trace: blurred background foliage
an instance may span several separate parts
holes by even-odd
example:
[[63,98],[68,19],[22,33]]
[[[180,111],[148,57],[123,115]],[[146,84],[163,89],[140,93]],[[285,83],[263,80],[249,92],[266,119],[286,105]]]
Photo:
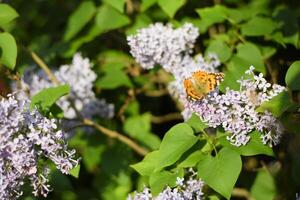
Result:
[[[98,96],[104,97],[116,106],[116,117],[112,120],[102,120],[101,123],[113,130],[119,131],[129,136],[148,149],[153,150],[157,149],[165,132],[182,120],[180,113],[181,106],[167,94],[166,85],[173,77],[159,68],[149,71],[142,70],[129,54],[126,36],[135,33],[137,29],[145,27],[154,22],[172,23],[176,28],[189,21],[199,28],[200,34],[196,44],[195,54],[212,52],[218,55],[222,63],[222,70],[225,74],[225,79],[221,86],[222,91],[227,86],[238,89],[236,81],[250,65],[256,66],[258,71],[264,73],[270,82],[285,85],[285,75],[290,65],[295,61],[300,59],[300,1],[296,0],[194,0],[96,0],[92,1],[62,0],[7,0],[1,2],[9,4],[20,16],[11,23],[1,26],[2,32],[8,32],[13,35],[18,46],[18,56],[14,72],[8,72],[1,66],[0,83],[1,95],[8,93],[8,77],[17,79],[26,67],[35,65],[27,50],[36,52],[47,64],[55,69],[65,63],[70,63],[71,57],[78,51],[93,61],[94,65],[93,69],[99,76],[93,87]],[[70,146],[75,147],[82,158],[81,167],[78,178],[62,175],[54,170],[51,176],[51,182],[54,190],[47,199],[73,200],[78,199],[125,199],[129,192],[143,187],[143,179],[128,165],[139,162],[142,158],[125,145],[96,132],[88,135],[83,130],[79,130],[69,142]],[[243,172],[240,176],[236,186],[247,188],[256,199],[273,199],[274,195],[279,199],[295,199],[296,192],[300,192],[300,117],[298,113],[291,115],[282,115],[282,119],[286,124],[287,132],[294,133],[286,135],[279,146],[275,148],[276,159],[266,156],[253,156],[243,157]],[[272,176],[265,171],[257,170],[262,166],[269,166]],[[299,92],[293,91],[293,100],[299,103]],[[22,197],[27,200],[32,199],[29,187],[27,193]],[[299,62],[294,73],[300,75]]]

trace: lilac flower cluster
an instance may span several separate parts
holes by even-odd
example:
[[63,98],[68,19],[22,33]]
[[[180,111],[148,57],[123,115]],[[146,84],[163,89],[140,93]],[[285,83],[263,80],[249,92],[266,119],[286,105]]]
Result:
[[[93,83],[97,77],[96,73],[91,70],[91,64],[88,58],[84,58],[78,53],[74,55],[71,65],[62,65],[54,74],[59,81],[66,84],[70,85],[71,89],[71,93],[69,98],[71,98],[77,111],[79,111],[82,116],[87,118],[91,118],[93,116],[99,116],[105,118],[112,118],[114,115],[114,105],[107,103],[105,99],[97,99],[92,89]],[[22,80],[22,89],[26,88],[30,93],[31,96],[37,93],[41,90],[45,88],[52,87],[53,85],[44,72],[40,70],[39,72],[26,71]],[[63,109],[65,117],[69,119],[73,119],[76,118],[76,112],[72,106],[71,102],[65,97],[63,97],[56,103]]]
[[177,177],[177,181],[176,182],[177,186],[174,188],[170,188],[169,186],[160,193],[155,197],[153,197],[149,188],[145,187],[143,191],[139,193],[135,192],[133,196],[129,195],[127,199],[128,200],[192,200],[196,199],[197,200],[201,200],[203,195],[202,190],[203,185],[204,187],[204,182],[200,179],[195,179],[193,176],[186,180],[182,178]]
[[191,55],[196,40],[199,35],[198,29],[189,23],[184,24],[181,28],[173,29],[171,24],[165,25],[161,23],[155,23],[146,28],[140,29],[136,35],[129,36],[127,39],[131,49],[131,53],[138,63],[145,69],[151,69],[157,64],[164,68],[168,72],[169,72],[174,76],[175,80],[168,84],[168,90],[174,98],[178,99],[183,103],[186,98],[185,90],[183,86],[183,80],[194,72],[200,70],[211,72],[218,72],[217,68],[220,64],[220,62],[214,54],[209,54],[206,59],[202,55],[198,55],[193,58]]
[[30,111],[30,100],[23,95],[10,94],[7,99],[1,99],[0,104],[0,199],[16,199],[22,195],[22,186],[28,179],[33,188],[33,194],[36,196],[41,195],[46,197],[50,189],[47,178],[49,171],[46,166],[42,166],[40,162],[42,159],[51,160],[62,173],[68,174],[70,170],[78,164],[78,160],[74,159],[75,155],[75,150],[68,150],[67,145],[64,140],[64,133],[60,130],[58,128],[55,120],[46,118],[40,114],[37,110]]
[[247,144],[250,139],[249,133],[256,129],[263,135],[261,136],[263,143],[271,146],[278,144],[281,136],[283,132],[283,128],[276,118],[270,113],[266,111],[262,113],[256,112],[256,109],[264,102],[269,100],[286,89],[280,85],[274,84],[272,85],[263,78],[263,74],[255,75],[253,71],[255,67],[251,66],[249,70],[245,73],[251,78],[246,79],[242,79],[238,81],[240,84],[240,91],[235,91],[227,88],[225,94],[219,94],[215,92],[210,93],[207,97],[199,101],[186,101],[186,108],[195,113],[205,122],[211,127],[215,128],[219,126],[223,127],[225,131],[226,131],[232,134],[226,138],[235,146],[239,146]]
[[149,69],[153,68],[157,64],[163,66],[166,70],[166,71],[170,72],[174,66],[177,67],[184,55],[191,52],[197,37],[198,37],[198,30],[193,25],[188,23],[184,25],[180,28],[174,30],[170,24],[165,26],[161,23],[155,23],[146,28],[140,29],[136,35],[130,36],[127,39],[129,44],[131,48],[131,53],[141,65],[144,69]]

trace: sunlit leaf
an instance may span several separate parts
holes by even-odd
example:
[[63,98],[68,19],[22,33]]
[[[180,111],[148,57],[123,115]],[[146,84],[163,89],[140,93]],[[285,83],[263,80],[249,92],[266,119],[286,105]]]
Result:
[[179,159],[182,154],[194,145],[197,141],[197,137],[193,134],[193,130],[188,124],[184,123],[180,123],[171,128],[165,135],[160,146],[159,151],[159,158],[158,160],[156,169],[157,171],[167,166],[171,165]]
[[74,37],[87,23],[91,20],[94,15],[96,11],[96,8],[93,2],[91,1],[83,1],[78,7],[72,14],[69,18],[65,34],[64,35],[64,40],[67,41],[68,41]]
[[168,0],[158,0],[158,4],[162,9],[165,13],[167,13],[170,18],[173,18],[176,12],[185,4],[186,0],[172,0],[172,2],[171,2]]
[[200,160],[198,167],[198,176],[202,178],[204,182],[217,192],[219,193],[227,199],[229,199],[234,186],[241,171],[242,166],[242,162],[239,154],[232,150],[228,148],[222,148],[215,157],[209,155],[204,159]]
[[19,16],[17,12],[10,6],[8,4],[0,3],[0,28],[2,24],[3,25],[4,25],[10,22],[15,19],[15,18]]
[[0,58],[0,63],[4,64],[8,68],[13,70],[16,64],[17,52],[17,47],[16,42],[14,38],[11,34],[4,32],[5,33],[0,33],[0,48],[2,52],[2,54]]

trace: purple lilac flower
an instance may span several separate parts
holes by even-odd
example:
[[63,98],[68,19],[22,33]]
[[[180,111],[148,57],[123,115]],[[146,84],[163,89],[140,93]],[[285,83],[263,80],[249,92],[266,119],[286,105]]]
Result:
[[283,128],[277,119],[270,113],[266,111],[262,113],[256,112],[256,108],[264,102],[269,100],[281,92],[285,90],[285,88],[279,85],[275,84],[272,85],[265,80],[262,74],[255,75],[253,71],[255,67],[251,66],[249,70],[245,72],[252,78],[246,79],[242,79],[238,81],[240,84],[240,91],[235,91],[227,88],[225,94],[219,94],[215,91],[211,93],[205,98],[199,101],[186,101],[186,108],[200,116],[204,122],[206,122],[211,127],[215,127],[221,126],[228,132],[232,134],[226,138],[234,145],[237,146],[246,145],[250,139],[249,133],[257,129],[262,135],[261,137],[264,144],[268,144],[270,146],[277,145],[283,132]]
[[[54,74],[61,83],[65,83],[71,86],[71,93],[69,97],[73,100],[74,105],[83,117],[90,118],[94,116],[99,116],[105,118],[112,118],[114,115],[114,105],[107,103],[105,99],[97,99],[92,89],[93,87],[93,83],[97,77],[96,73],[91,70],[92,65],[88,58],[83,58],[79,52],[73,56],[72,64],[68,65],[63,65],[56,71],[54,71]],[[31,96],[37,93],[43,89],[50,87],[54,87],[52,83],[48,78],[44,71],[41,70],[37,72],[26,71],[23,79],[22,80],[22,89],[27,88]],[[70,102],[66,97],[63,97],[57,102],[64,112],[64,116],[69,119],[73,119],[76,118],[76,113]]]
[[179,99],[183,104],[187,96],[186,95],[183,85],[183,80],[194,72],[200,70],[212,72],[218,72],[217,68],[220,64],[220,62],[214,54],[208,54],[206,58],[199,54],[194,57],[191,56],[192,50],[199,34],[198,29],[188,22],[181,27],[174,30],[171,24],[164,25],[161,23],[155,23],[146,28],[140,29],[136,35],[129,36],[127,39],[131,49],[131,53],[138,63],[145,69],[152,69],[156,64],[161,66],[165,70],[174,76],[175,80],[169,83],[168,88],[169,92],[175,99]]
[[28,179],[33,188],[33,194],[36,196],[41,195],[46,197],[50,189],[47,177],[49,173],[47,166],[42,166],[38,163],[40,159],[50,159],[62,173],[68,174],[70,170],[78,164],[78,160],[75,159],[75,150],[68,150],[67,145],[64,140],[64,133],[60,130],[58,128],[55,120],[46,118],[40,114],[37,110],[30,110],[30,100],[23,95],[10,94],[7,99],[1,99],[0,104],[0,199],[16,199],[23,194],[21,188],[25,181],[25,179]]
[[200,179],[195,179],[196,173],[194,172],[192,176],[187,179],[182,178],[178,177],[176,182],[177,186],[173,188],[171,188],[168,186],[160,193],[155,197],[152,194],[150,189],[146,187],[145,187],[143,191],[139,193],[135,192],[133,195],[129,195],[127,199],[128,200],[192,200],[196,199],[197,200],[201,200],[203,195],[202,190],[203,185],[204,187],[204,182]]

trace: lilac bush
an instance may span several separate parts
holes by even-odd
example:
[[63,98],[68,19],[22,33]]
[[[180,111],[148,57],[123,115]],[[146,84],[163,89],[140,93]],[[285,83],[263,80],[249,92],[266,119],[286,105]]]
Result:
[[276,84],[272,85],[263,78],[263,74],[255,75],[253,66],[246,72],[253,77],[251,79],[239,80],[240,86],[240,91],[235,91],[227,88],[225,94],[218,94],[218,90],[212,91],[205,99],[198,101],[188,101],[183,82],[187,78],[191,77],[192,73],[200,70],[208,72],[218,72],[217,66],[220,66],[220,62],[216,56],[212,54],[205,59],[200,55],[193,57],[191,55],[194,44],[198,35],[198,29],[190,24],[186,24],[177,29],[173,29],[171,25],[164,25],[160,23],[156,23],[146,28],[140,29],[136,35],[128,37],[128,43],[131,48],[131,53],[144,69],[150,69],[156,64],[160,65],[174,76],[175,80],[168,84],[168,91],[184,105],[184,110],[181,112],[185,120],[189,119],[192,113],[195,112],[205,122],[211,127],[216,128],[221,125],[226,131],[232,134],[226,138],[234,145],[237,146],[246,145],[250,139],[249,133],[256,129],[262,133],[261,137],[264,144],[271,146],[278,144],[283,131],[282,127],[276,118],[270,112],[259,113],[254,110],[264,102],[269,100],[284,90],[285,88]]

